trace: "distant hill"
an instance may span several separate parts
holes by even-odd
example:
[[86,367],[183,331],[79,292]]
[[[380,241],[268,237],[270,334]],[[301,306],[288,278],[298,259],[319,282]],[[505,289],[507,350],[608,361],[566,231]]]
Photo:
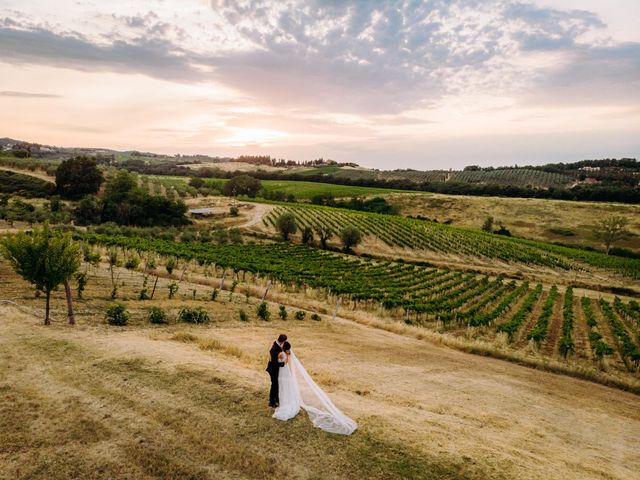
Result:
[[95,156],[99,163],[113,165],[140,173],[159,175],[196,176],[211,178],[226,178],[243,173],[252,175],[263,180],[301,180],[359,186],[431,191],[456,194],[528,197],[532,196],[563,199],[619,201],[635,203],[640,196],[640,163],[631,158],[583,160],[571,163],[559,163],[536,166],[492,167],[467,166],[462,170],[432,170],[422,171],[409,169],[381,170],[361,167],[353,163],[339,163],[333,160],[321,158],[300,162],[262,155],[243,155],[237,158],[217,157],[206,155],[168,155],[134,151],[121,151],[99,148],[58,147],[26,142],[9,138],[0,138],[1,155],[26,157],[43,160],[60,160],[76,155]]

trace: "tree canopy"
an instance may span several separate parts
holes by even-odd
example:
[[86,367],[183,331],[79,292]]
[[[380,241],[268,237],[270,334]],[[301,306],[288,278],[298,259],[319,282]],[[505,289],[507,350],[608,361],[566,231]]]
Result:
[[354,226],[348,226],[340,231],[340,237],[346,252],[350,251],[352,247],[357,246],[362,240],[362,234],[358,228]]
[[250,197],[255,197],[262,187],[261,182],[257,179],[248,175],[240,175],[230,179],[223,187],[223,193],[228,196],[246,195]]
[[95,159],[84,156],[79,156],[63,161],[56,171],[56,187],[59,194],[66,198],[73,199],[79,199],[86,195],[97,193],[104,180],[102,173],[98,168]]
[[[185,216],[187,208],[184,202],[152,195],[137,186],[137,182],[134,175],[125,170],[120,170],[114,178],[110,179],[101,198],[102,205],[101,210],[101,219],[102,223],[111,221],[124,225],[152,226],[161,225],[181,225],[189,222]],[[82,216],[79,220],[86,221],[94,216],[98,206],[87,201],[78,207],[77,214]]]
[[45,325],[50,325],[49,313],[50,295],[53,290],[66,281],[77,271],[80,265],[80,248],[72,242],[70,236],[50,230],[46,223],[42,228],[36,228],[32,233],[20,232],[0,240],[0,251],[19,275],[35,286],[37,290],[44,292],[46,296]]
[[276,226],[285,241],[288,240],[289,236],[296,233],[297,229],[296,218],[294,214],[290,212],[286,212],[280,215],[276,221]]

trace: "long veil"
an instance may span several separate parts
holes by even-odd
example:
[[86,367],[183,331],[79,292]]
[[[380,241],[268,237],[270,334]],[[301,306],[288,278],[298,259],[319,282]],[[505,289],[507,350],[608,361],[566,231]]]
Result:
[[357,423],[345,415],[335,406],[326,394],[313,380],[292,351],[288,361],[293,376],[298,387],[301,401],[301,406],[307,413],[314,426],[331,433],[349,435],[355,431],[357,427]]

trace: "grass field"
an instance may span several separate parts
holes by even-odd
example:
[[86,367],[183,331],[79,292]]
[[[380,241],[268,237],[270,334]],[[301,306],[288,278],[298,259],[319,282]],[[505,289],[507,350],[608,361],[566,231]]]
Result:
[[[3,269],[0,279],[0,298],[17,301],[23,306],[0,305],[0,478],[25,479],[86,478],[205,479],[285,477],[295,479],[531,479],[627,479],[640,469],[640,417],[634,395],[598,385],[452,350],[414,337],[393,333],[346,320],[258,321],[253,313],[258,300],[223,292],[216,303],[191,299],[191,288],[203,288],[189,278],[182,283],[177,299],[168,301],[163,287],[153,302],[135,300],[137,288],[133,273],[122,271],[120,297],[133,314],[128,327],[109,327],[102,320],[110,288],[106,268],[92,269],[84,300],[76,302],[78,326],[64,326],[64,295],[54,294],[52,327],[41,326],[42,298],[34,299],[32,288]],[[313,428],[304,414],[285,424],[271,419],[266,400],[269,379],[264,371],[266,351],[274,336],[285,330],[301,360],[338,406],[359,423],[359,429],[350,437],[333,436]],[[151,304],[167,308],[173,316],[183,306],[205,306],[212,319],[212,324],[152,326],[145,322],[146,308]],[[240,308],[250,313],[248,323],[237,320]]]
[[[261,183],[265,191],[272,194],[278,192],[280,192],[286,195],[293,194],[299,201],[308,201],[317,195],[325,195],[330,194],[337,198],[342,197],[362,196],[383,195],[396,192],[403,192],[402,190],[367,187],[363,187],[312,182],[277,180],[262,180]],[[167,187],[173,187],[177,189],[184,189],[189,180],[187,177],[167,176],[158,176],[144,175],[152,181],[160,183]],[[220,188],[228,181],[224,179],[207,179],[206,182]],[[426,193],[422,195],[430,195]]]

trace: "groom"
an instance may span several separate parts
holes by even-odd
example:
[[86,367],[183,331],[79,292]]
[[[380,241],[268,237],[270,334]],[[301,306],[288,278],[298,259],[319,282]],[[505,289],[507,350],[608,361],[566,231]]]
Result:
[[284,366],[284,363],[278,361],[278,356],[282,351],[284,343],[287,339],[286,334],[281,334],[273,344],[270,350],[270,356],[266,371],[269,373],[271,381],[271,385],[269,397],[269,406],[276,408],[279,404],[279,388],[278,384],[279,368]]

